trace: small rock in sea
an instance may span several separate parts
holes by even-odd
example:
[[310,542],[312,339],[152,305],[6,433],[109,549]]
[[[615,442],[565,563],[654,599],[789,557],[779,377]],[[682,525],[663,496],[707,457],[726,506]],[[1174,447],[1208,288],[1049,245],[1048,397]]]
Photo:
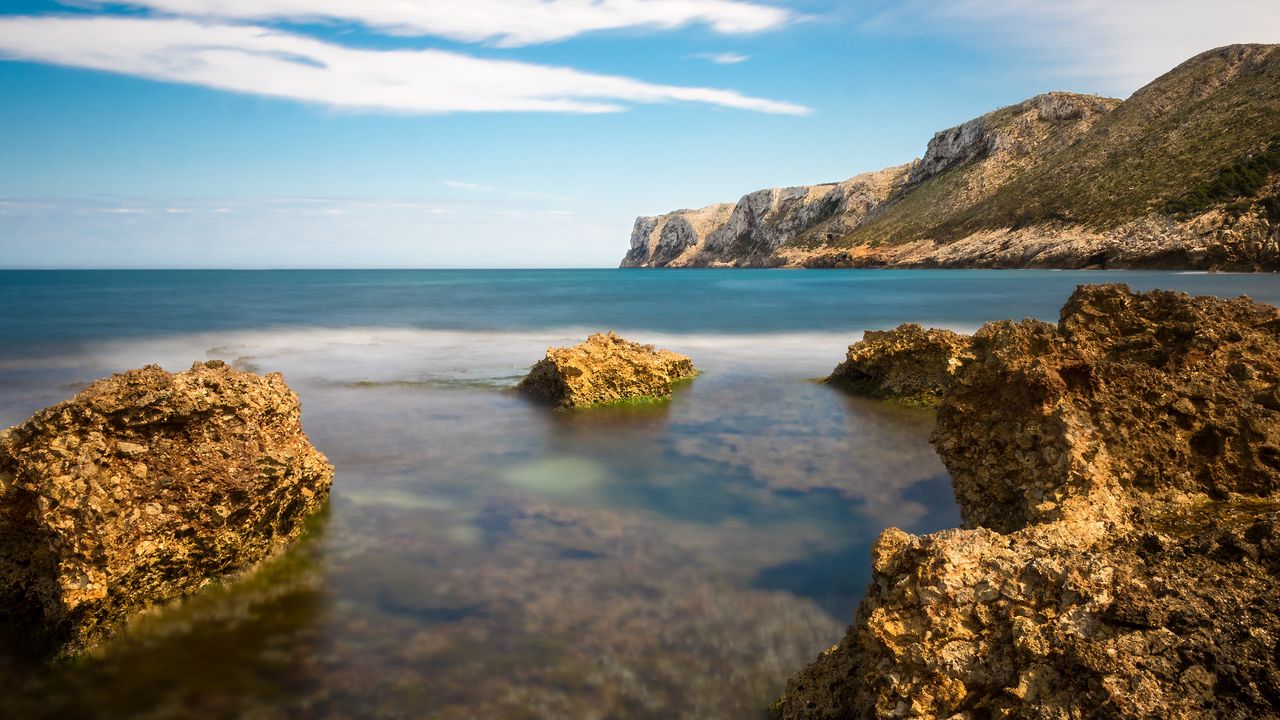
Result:
[[237,371],[218,361],[194,364],[190,371],[171,374],[154,365],[101,380],[69,400],[39,412],[25,422],[0,433],[0,603],[10,639],[30,645],[34,653],[68,656],[93,645],[135,612],[194,591],[212,579],[253,565],[302,533],[304,519],[326,502],[334,469],[302,432],[299,401],[278,373],[263,376]]
[[591,335],[585,342],[573,347],[548,349],[545,358],[536,364],[517,387],[521,393],[561,408],[611,405],[631,401],[657,400],[670,397],[673,383],[694,377],[697,373],[690,358],[676,353],[628,341],[610,332]]
[[927,406],[936,405],[963,360],[970,356],[971,338],[948,330],[924,328],[917,324],[907,323],[888,331],[867,331],[862,341],[849,346],[846,360],[836,367],[827,382],[855,393],[881,398],[899,400],[909,404]]

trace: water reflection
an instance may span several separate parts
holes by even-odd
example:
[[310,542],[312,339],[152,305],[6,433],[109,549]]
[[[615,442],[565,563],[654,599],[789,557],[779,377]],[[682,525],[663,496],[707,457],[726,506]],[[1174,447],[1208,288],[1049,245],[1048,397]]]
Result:
[[[9,716],[141,717],[751,718],[779,692],[788,675],[840,636],[866,583],[867,545],[888,524],[922,532],[957,522],[947,479],[926,441],[933,417],[927,412],[855,400],[806,380],[828,358],[752,366],[735,351],[702,350],[703,376],[658,407],[552,414],[479,377],[456,384],[457,367],[492,367],[491,378],[506,377],[515,356],[537,358],[547,338],[529,338],[525,347],[462,357],[440,353],[439,376],[426,360],[411,371],[398,355],[382,364],[377,348],[292,347],[277,336],[270,353],[239,340],[233,350],[268,369],[283,369],[304,400],[306,428],[339,470],[325,526],[244,582],[217,589],[137,623],[124,637],[81,663],[27,676],[7,670],[22,689],[3,700]],[[102,374],[101,357],[135,365],[127,354],[100,353],[62,368],[63,375]],[[182,355],[181,342],[169,338],[162,346],[134,348],[136,356]],[[329,367],[317,360],[328,351],[364,364]]]

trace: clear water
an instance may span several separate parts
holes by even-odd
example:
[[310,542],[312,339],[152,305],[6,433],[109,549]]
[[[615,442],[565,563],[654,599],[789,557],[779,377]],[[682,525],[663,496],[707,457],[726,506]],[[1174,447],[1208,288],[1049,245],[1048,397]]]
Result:
[[[105,374],[154,362],[176,371],[212,357],[260,371],[282,371],[303,400],[305,429],[338,468],[331,505],[302,541],[243,581],[216,587],[134,622],[122,637],[72,665],[40,670],[0,651],[0,716],[102,718],[752,718],[780,691],[788,676],[841,636],[868,579],[868,545],[885,526],[926,533],[959,522],[945,473],[928,444],[932,414],[844,396],[810,380],[827,373],[862,331],[912,321],[970,331],[990,319],[1031,316],[1052,320],[1075,284],[1117,282],[1280,303],[1280,279],[1273,275],[960,271],[601,271],[241,272],[0,272],[0,425],[13,424]],[[549,345],[569,344],[603,328],[689,354],[705,373],[664,406],[554,414],[523,402],[508,390]]]

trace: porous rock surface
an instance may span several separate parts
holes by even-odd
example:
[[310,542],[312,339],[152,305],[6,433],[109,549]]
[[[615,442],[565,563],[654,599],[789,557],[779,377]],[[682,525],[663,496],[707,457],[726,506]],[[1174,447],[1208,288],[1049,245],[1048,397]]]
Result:
[[860,342],[849,346],[845,361],[836,367],[827,382],[853,392],[920,405],[935,405],[949,385],[963,359],[969,355],[970,338],[952,331],[940,329],[926,329],[917,324],[907,323],[888,331],[867,331]]
[[518,391],[533,398],[562,408],[600,406],[613,404],[628,400],[669,397],[672,393],[672,383],[696,376],[696,371],[690,358],[671,351],[628,341],[610,332],[593,334],[584,342],[573,347],[548,349],[545,358],[534,365],[518,386]]
[[1067,303],[1056,326],[1034,321],[990,323],[974,336],[974,358],[961,367],[939,410],[934,443],[952,475],[966,528],[915,537],[892,528],[873,547],[873,582],[846,637],[793,679],[773,710],[780,718],[1247,718],[1280,716],[1280,328],[1280,310],[1243,299],[1227,301],[1160,291],[1138,294],[1114,285],[1080,288]]
[[68,401],[38,412],[27,421],[0,433],[0,600],[14,641],[32,644],[41,653],[70,654],[94,644],[135,611],[194,591],[214,578],[251,566],[303,532],[303,520],[326,501],[333,476],[332,466],[310,443],[301,428],[299,400],[278,373],[265,376],[236,371],[217,360],[174,374],[152,365],[98,381]]

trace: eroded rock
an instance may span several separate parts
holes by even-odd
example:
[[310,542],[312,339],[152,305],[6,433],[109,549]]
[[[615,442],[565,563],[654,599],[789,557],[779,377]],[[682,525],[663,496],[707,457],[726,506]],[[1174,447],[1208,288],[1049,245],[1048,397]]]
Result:
[[333,476],[332,466],[310,443],[301,428],[299,401],[278,373],[264,376],[234,370],[218,360],[173,375],[154,365],[101,380],[66,402],[46,409],[0,435],[0,596],[14,639],[33,643],[37,652],[73,653],[110,634],[115,626],[136,611],[194,591],[212,579],[251,566],[303,532],[303,520],[325,502]]
[[969,355],[970,338],[948,330],[922,328],[919,324],[907,323],[889,331],[867,331],[862,340],[849,347],[846,360],[836,367],[827,382],[857,393],[875,397],[896,399],[919,405],[935,405],[949,384],[962,360]]
[[610,332],[591,335],[584,343],[569,348],[550,348],[543,360],[535,365],[516,389],[530,397],[564,408],[609,405],[626,401],[670,398],[673,383],[694,377],[697,373],[689,357],[672,352],[628,341]]
[[1280,379],[1280,311],[1244,298],[1228,301],[1160,291],[1136,294],[1115,285],[1080,288],[1067,303],[1057,326],[1033,321],[991,323],[974,336],[974,358],[961,367],[940,408],[934,444],[951,472],[967,528],[918,537],[886,530],[873,549],[873,582],[844,641],[793,678],[774,711],[781,718],[911,717],[916,718],[1152,718],[1273,717],[1280,713],[1280,637],[1280,554],[1280,413],[1268,402]]

